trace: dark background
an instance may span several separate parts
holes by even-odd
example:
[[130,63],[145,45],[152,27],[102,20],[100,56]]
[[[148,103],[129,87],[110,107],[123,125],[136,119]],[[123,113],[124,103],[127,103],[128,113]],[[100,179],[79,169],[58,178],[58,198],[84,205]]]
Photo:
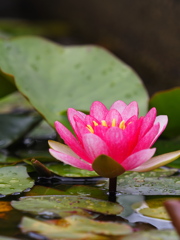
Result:
[[0,0],[0,19],[20,19],[27,20],[34,23],[41,21],[53,21],[57,20],[68,26],[68,31],[55,36],[44,36],[62,44],[92,44],[100,45],[108,49],[135,69],[142,79],[151,95],[156,91],[168,89],[180,85],[180,1],[176,0],[84,0],[8,0]]

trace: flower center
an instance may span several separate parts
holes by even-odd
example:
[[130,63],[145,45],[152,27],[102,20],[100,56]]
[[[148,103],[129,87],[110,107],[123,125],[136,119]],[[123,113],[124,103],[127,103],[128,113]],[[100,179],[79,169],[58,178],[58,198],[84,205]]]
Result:
[[[113,119],[110,126],[108,126],[107,122],[104,120],[101,121],[101,125],[105,127],[116,127],[116,119]],[[86,127],[89,131],[89,132],[94,133],[94,127],[100,125],[95,121],[93,121],[93,125],[95,126],[92,126],[88,124]],[[119,124],[119,125],[118,127],[123,130],[126,128],[125,123],[125,122],[123,119]]]

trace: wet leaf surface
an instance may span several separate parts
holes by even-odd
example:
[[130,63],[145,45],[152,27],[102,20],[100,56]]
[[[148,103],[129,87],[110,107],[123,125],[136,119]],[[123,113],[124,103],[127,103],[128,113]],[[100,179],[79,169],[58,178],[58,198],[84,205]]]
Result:
[[48,212],[52,212],[57,214],[62,210],[66,210],[74,208],[80,208],[86,210],[100,213],[105,214],[118,214],[122,212],[123,208],[120,204],[96,199],[92,198],[76,196],[64,195],[66,196],[56,196],[52,195],[54,196],[46,196],[24,197],[19,199],[21,200],[17,201],[12,201],[11,203],[14,208],[20,210],[31,212],[37,214],[42,213],[48,211]]
[[8,167],[4,167],[0,168],[0,194],[5,195],[11,194],[14,193],[19,193],[28,188],[31,188],[34,184],[34,180],[30,178],[26,171],[26,167],[22,166],[12,166]]
[[126,172],[122,175],[118,177],[117,191],[123,194],[128,194],[149,195],[180,195],[180,177],[178,176],[170,176],[178,170],[170,169],[162,169],[164,170],[159,170],[147,172],[146,173],[130,172]]

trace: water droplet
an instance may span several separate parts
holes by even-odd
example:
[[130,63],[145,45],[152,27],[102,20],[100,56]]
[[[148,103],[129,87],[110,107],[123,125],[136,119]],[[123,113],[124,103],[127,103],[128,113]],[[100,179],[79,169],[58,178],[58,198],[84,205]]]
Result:
[[6,187],[6,184],[4,184],[0,183],[0,187]]
[[20,181],[16,179],[15,179],[13,179],[8,182],[12,183],[16,183]]

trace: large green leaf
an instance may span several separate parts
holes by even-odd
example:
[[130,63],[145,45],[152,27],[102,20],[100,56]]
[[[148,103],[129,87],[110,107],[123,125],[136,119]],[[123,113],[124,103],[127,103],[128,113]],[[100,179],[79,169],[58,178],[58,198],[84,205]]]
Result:
[[152,107],[156,107],[159,115],[168,115],[169,122],[168,123],[167,127],[164,132],[163,135],[167,137],[175,137],[179,135],[180,135],[180,112],[179,108],[180,104],[180,87],[178,87],[173,89],[156,93],[150,100],[149,106]]
[[0,168],[0,194],[6,195],[18,192],[19,193],[28,188],[31,188],[34,184],[34,180],[30,178],[26,171],[26,167],[22,166],[12,166],[10,167],[4,167]]
[[0,134],[0,148],[3,148],[7,147],[24,136],[26,134],[43,119],[37,114],[33,113],[21,113],[19,114],[0,114],[0,129],[1,127]]
[[148,95],[142,83],[133,70],[102,48],[93,46],[82,46],[64,47],[36,37],[23,37],[17,38],[10,41],[0,40],[0,47],[1,54],[0,65],[4,72],[14,75],[16,86],[29,100],[34,107],[43,115],[52,126],[56,120],[64,121],[64,111],[70,107],[83,110],[89,110],[90,105],[93,101],[97,100],[101,101],[109,107],[113,102],[119,99],[123,100],[128,103],[134,100],[138,101],[140,106],[141,114],[145,114],[147,107]]

